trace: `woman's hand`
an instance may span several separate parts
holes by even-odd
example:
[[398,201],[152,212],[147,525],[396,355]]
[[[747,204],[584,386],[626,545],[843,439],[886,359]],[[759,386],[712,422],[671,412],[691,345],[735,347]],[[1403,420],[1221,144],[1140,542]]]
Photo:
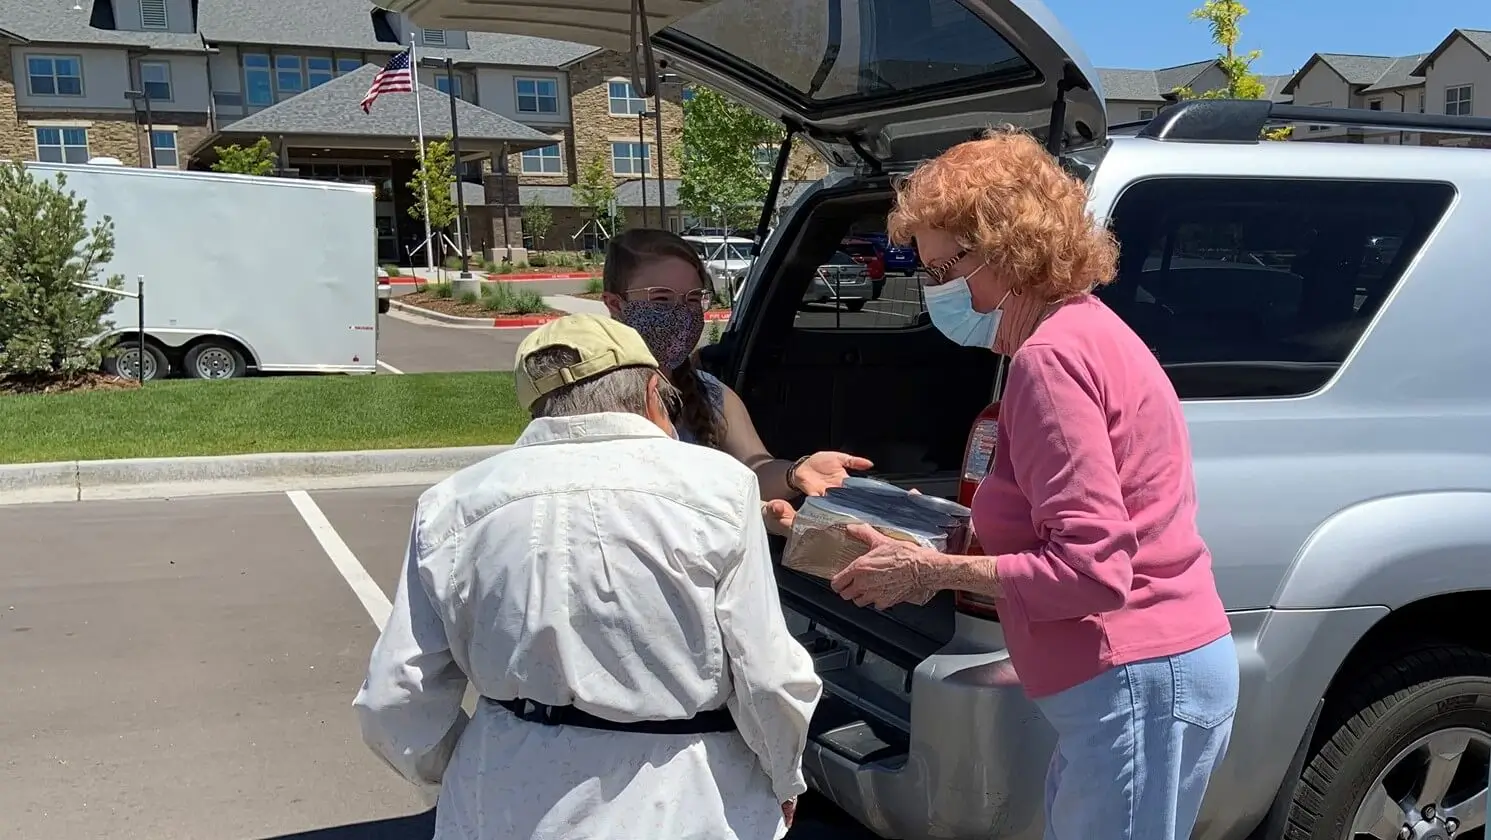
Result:
[[796,512],[790,503],[784,500],[770,500],[762,504],[762,514],[767,532],[785,537],[789,536],[792,525],[795,519]]
[[797,466],[793,474],[793,478],[798,489],[810,496],[823,495],[828,488],[841,486],[848,477],[851,470],[860,471],[872,468],[874,464],[867,459],[840,452],[828,451],[820,451],[810,456]]
[[789,830],[792,826],[795,818],[795,813],[797,805],[797,797],[794,797],[780,804],[785,825]]
[[930,585],[932,569],[940,559],[939,552],[910,542],[893,539],[861,522],[846,526],[846,531],[853,538],[869,546],[870,550],[849,564],[832,579],[831,585],[835,592],[859,606],[872,606],[878,609],[885,609],[903,602],[925,603],[935,591]]

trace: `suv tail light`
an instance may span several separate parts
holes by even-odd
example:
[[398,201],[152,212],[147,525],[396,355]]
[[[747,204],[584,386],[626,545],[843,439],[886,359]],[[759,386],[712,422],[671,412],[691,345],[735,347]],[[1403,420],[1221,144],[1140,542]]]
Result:
[[[968,436],[958,490],[958,502],[965,506],[971,506],[975,491],[992,466],[994,458],[998,427],[998,418],[1000,403],[996,400],[978,414]],[[961,591],[954,591],[955,607],[958,611],[979,617],[997,620],[998,615],[992,600]],[[975,536],[970,536],[967,550],[969,554],[981,554],[982,550]]]

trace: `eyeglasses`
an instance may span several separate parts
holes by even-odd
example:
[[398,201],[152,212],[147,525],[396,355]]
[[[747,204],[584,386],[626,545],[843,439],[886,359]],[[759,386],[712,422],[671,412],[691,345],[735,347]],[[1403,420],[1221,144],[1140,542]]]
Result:
[[623,294],[624,299],[638,301],[671,302],[681,302],[702,304],[705,299],[706,293],[705,289],[695,289],[682,293],[667,287],[642,287],[628,290]]
[[949,279],[947,274],[970,253],[968,249],[962,249],[953,256],[933,264],[929,264],[925,266],[926,273],[932,282],[927,284],[935,286],[945,284]]

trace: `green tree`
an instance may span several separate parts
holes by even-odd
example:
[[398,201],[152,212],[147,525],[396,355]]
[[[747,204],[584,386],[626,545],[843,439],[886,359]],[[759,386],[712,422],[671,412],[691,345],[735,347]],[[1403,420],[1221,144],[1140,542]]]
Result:
[[[417,220],[426,221],[424,205],[428,204],[428,221],[432,230],[444,230],[455,222],[458,213],[453,199],[454,171],[454,158],[448,140],[429,140],[425,146],[423,161],[416,167],[414,176],[407,184],[416,199],[408,209],[409,214]],[[427,198],[424,192],[427,188]]]
[[218,160],[211,165],[211,169],[218,172],[262,176],[272,175],[277,168],[277,158],[270,140],[266,137],[262,137],[247,148],[238,144],[214,147]]
[[608,234],[614,234],[620,214],[618,210],[613,218],[612,210],[616,197],[616,184],[601,153],[595,153],[582,164],[573,192],[577,206],[587,211],[591,220],[603,224]]
[[112,220],[106,216],[91,226],[87,222],[86,202],[67,189],[65,175],[58,173],[53,180],[35,177],[21,163],[0,163],[0,375],[40,376],[58,378],[96,369],[110,343],[93,340],[113,325],[106,319],[116,300],[114,296],[77,287],[79,282],[120,289],[123,276],[100,277],[100,266],[113,258],[114,241]]
[[[1264,99],[1268,94],[1267,87],[1258,74],[1252,72],[1252,66],[1262,55],[1261,49],[1240,53],[1237,48],[1241,38],[1241,19],[1250,12],[1239,0],[1206,0],[1201,7],[1191,12],[1191,19],[1208,23],[1213,42],[1222,49],[1218,63],[1227,80],[1223,87],[1199,94],[1187,87],[1175,88],[1174,93],[1181,99]],[[1266,129],[1264,138],[1274,140],[1284,140],[1292,136],[1292,128]]]
[[679,202],[686,212],[697,217],[713,219],[722,217],[730,226],[749,226],[756,222],[769,185],[769,175],[757,164],[756,150],[764,145],[779,143],[783,136],[782,126],[708,88],[694,86],[690,100],[685,102],[682,141],[677,151],[681,172]]
[[539,196],[535,195],[523,209],[522,214],[522,223],[525,230],[533,237],[535,245],[542,250],[546,245],[546,237],[551,232],[553,225],[553,216],[552,212]]

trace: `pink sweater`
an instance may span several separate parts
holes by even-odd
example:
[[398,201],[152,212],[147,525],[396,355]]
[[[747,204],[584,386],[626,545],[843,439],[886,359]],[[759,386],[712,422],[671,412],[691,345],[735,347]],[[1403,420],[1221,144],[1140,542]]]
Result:
[[1001,407],[994,464],[972,501],[972,524],[984,552],[995,556],[1004,598],[997,604],[1013,664],[1032,698],[1060,692],[1121,664],[1190,651],[1231,632],[1212,574],[1210,553],[1197,531],[1195,491],[1188,434],[1180,403],[1166,374],[1143,342],[1104,304],[1090,296],[1067,303],[1043,322],[1013,356]]

